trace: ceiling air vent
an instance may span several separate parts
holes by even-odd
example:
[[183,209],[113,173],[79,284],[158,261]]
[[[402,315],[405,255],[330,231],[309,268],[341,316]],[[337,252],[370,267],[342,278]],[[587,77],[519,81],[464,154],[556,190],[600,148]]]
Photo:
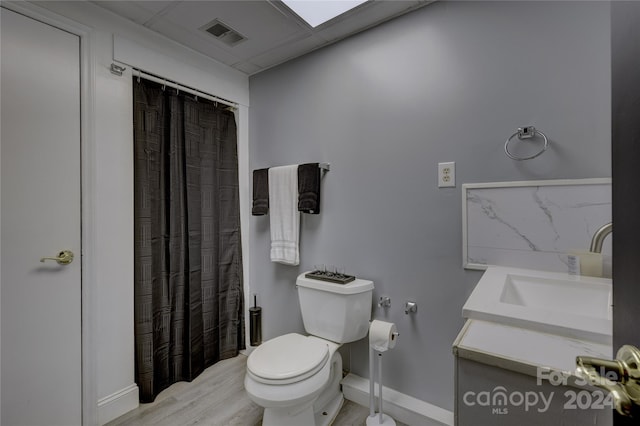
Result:
[[230,46],[233,46],[247,39],[245,37],[225,24],[216,19],[212,21],[203,27],[201,29],[212,35],[212,36]]

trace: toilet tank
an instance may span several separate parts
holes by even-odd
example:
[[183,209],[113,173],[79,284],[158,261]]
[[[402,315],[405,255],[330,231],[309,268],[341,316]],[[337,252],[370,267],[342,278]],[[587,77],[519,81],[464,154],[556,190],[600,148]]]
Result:
[[359,279],[346,284],[339,284],[307,278],[303,272],[296,280],[301,311],[305,329],[309,334],[338,343],[346,343],[362,339],[367,335],[372,307],[372,294],[374,286],[372,281]]

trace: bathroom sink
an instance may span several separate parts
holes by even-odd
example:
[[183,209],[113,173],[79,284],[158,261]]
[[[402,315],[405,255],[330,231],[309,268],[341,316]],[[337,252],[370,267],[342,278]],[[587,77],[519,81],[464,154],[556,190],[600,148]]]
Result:
[[463,307],[463,318],[491,321],[571,338],[591,341],[606,344],[612,344],[612,284],[610,279],[589,277],[581,277],[560,273],[504,267],[490,266],[486,271]]

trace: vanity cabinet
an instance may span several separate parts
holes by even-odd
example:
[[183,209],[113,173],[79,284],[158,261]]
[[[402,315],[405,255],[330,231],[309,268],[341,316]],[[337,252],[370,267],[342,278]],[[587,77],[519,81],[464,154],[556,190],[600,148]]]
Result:
[[455,425],[460,426],[555,426],[573,426],[596,425],[609,426],[613,424],[613,402],[610,396],[602,390],[585,384],[579,378],[572,374],[575,369],[575,356],[584,354],[611,359],[611,346],[553,335],[486,321],[468,320],[453,345],[455,360]]

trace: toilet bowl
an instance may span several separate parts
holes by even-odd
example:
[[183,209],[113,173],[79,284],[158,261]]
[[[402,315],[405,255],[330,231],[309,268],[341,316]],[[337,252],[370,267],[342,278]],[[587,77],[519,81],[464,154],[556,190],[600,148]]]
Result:
[[247,373],[245,377],[245,389],[252,400],[264,408],[263,425],[295,426],[327,425],[332,422],[342,405],[343,399],[340,389],[340,381],[342,377],[342,358],[337,350],[340,345],[314,336],[305,336],[295,333],[291,333],[269,340],[252,352],[247,363]]
[[342,359],[338,350],[342,344],[359,340],[366,336],[370,317],[373,286],[371,281],[357,279],[347,284],[339,284],[311,279],[302,274],[296,281],[304,326],[309,335],[290,333],[266,341],[251,352],[248,358],[244,385],[249,398],[264,408],[263,426],[326,426],[332,423],[344,400],[340,388],[342,376]]

